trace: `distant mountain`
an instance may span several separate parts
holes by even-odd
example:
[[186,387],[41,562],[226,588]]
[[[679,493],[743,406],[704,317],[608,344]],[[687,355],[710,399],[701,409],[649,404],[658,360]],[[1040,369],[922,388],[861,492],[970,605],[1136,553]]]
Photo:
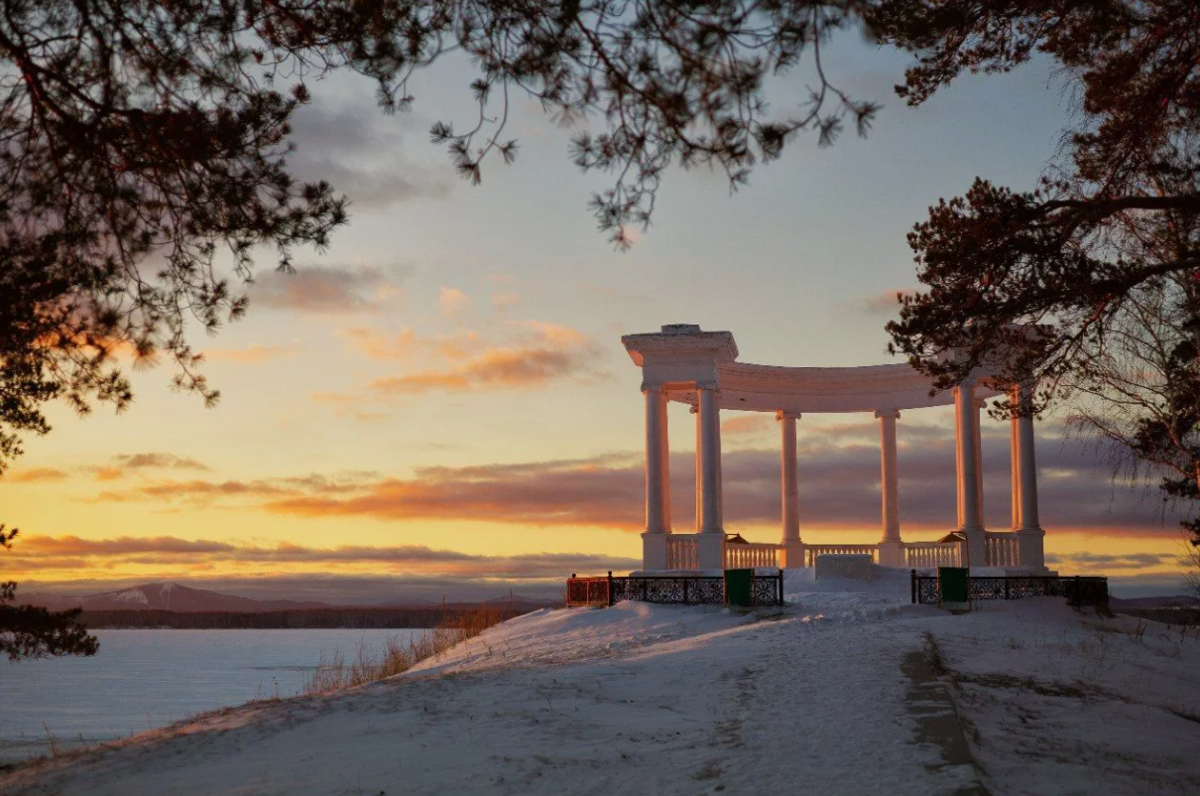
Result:
[[188,587],[172,582],[162,582],[142,585],[114,591],[78,596],[34,592],[17,594],[20,603],[43,606],[55,610],[79,607],[89,610],[163,610],[181,612],[220,611],[227,612],[259,612],[289,610],[334,608],[338,606],[317,602],[305,602],[286,600],[257,600]]

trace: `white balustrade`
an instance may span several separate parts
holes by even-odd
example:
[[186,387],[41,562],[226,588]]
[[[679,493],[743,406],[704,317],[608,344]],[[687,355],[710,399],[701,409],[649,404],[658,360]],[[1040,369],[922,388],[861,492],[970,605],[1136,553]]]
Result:
[[750,543],[748,544],[729,544],[725,545],[724,565],[726,569],[763,568],[778,568],[778,545],[766,543]]
[[988,532],[985,537],[985,566],[1015,568],[1020,566],[1020,555],[1018,535],[1014,533],[994,532]]
[[667,569],[675,569],[694,570],[699,569],[699,559],[696,535],[692,534],[668,534],[667,539]]
[[962,543],[920,542],[904,543],[905,559],[905,567],[913,568],[962,567]]
[[814,567],[817,557],[821,555],[871,555],[873,563],[878,563],[878,550],[877,545],[869,544],[867,545],[806,545],[805,551],[806,559],[805,567]]

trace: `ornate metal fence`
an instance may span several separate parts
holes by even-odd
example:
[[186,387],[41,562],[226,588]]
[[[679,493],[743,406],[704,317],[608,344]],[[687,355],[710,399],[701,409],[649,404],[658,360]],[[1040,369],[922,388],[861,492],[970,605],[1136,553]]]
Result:
[[600,605],[605,606],[610,605],[611,583],[611,576],[605,577],[577,578],[573,575],[567,582],[567,590],[566,601],[568,606]]
[[[970,600],[1003,600],[1042,596],[1065,597],[1071,605],[1108,605],[1108,586],[1106,577],[1093,577],[1010,576],[1006,577],[968,577],[968,595]],[[938,578],[934,576],[919,576],[914,569],[912,574],[911,598],[913,603],[928,604],[937,604],[939,600]]]
[[[567,581],[567,603],[568,607],[583,606],[610,606],[623,600],[631,600],[662,604],[680,604],[685,605],[708,604],[720,605],[726,603],[724,578],[719,576],[610,576],[604,577],[579,578],[574,575]],[[783,606],[783,575],[781,570],[777,575],[753,575],[751,593],[754,606]]]

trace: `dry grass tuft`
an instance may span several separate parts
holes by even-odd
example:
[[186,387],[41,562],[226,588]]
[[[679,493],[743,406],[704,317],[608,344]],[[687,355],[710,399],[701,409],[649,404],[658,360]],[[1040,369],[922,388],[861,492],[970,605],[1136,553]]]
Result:
[[322,653],[317,669],[305,685],[305,694],[322,694],[387,678],[406,671],[422,661],[435,656],[468,639],[476,637],[489,628],[514,616],[514,612],[483,606],[475,609],[448,614],[435,628],[428,630],[404,644],[397,638],[390,639],[382,657],[373,657],[363,640],[359,642],[354,662],[347,663],[340,652],[328,658]]

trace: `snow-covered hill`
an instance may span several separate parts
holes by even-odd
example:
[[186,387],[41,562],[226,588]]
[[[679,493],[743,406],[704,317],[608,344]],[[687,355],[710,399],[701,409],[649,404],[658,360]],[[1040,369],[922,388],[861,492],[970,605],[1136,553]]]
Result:
[[334,695],[253,703],[131,738],[108,749],[63,756],[0,779],[6,794],[330,794],[758,794],[1054,794],[1200,793],[1200,643],[1194,630],[1073,611],[1054,598],[983,604],[972,614],[952,616],[929,606],[908,606],[907,580],[870,584],[805,582],[789,580],[789,607],[749,612],[625,603],[610,609],[544,610],[511,620],[398,677]]

